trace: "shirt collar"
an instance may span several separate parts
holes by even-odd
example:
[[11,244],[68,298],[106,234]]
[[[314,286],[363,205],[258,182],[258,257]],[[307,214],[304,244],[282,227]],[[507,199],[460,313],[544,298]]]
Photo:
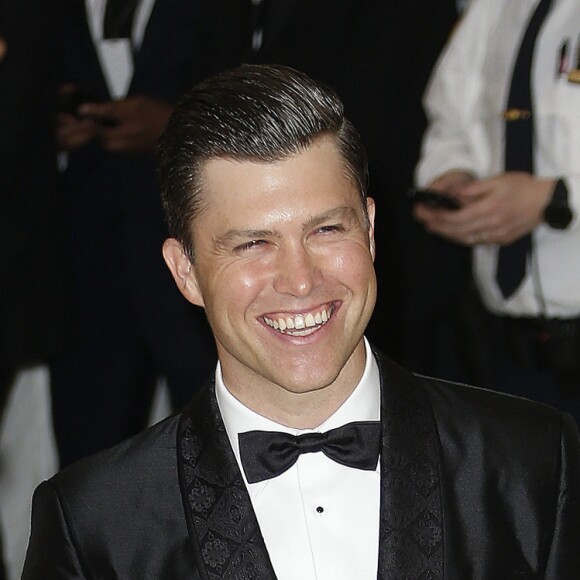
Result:
[[380,421],[380,377],[377,363],[366,338],[364,339],[366,358],[364,372],[358,384],[352,393],[342,405],[325,421],[317,429],[299,430],[282,425],[263,416],[250,409],[235,398],[228,390],[224,383],[219,362],[217,366],[215,383],[217,400],[229,439],[239,465],[240,463],[238,433],[254,430],[279,431],[296,435],[305,432],[324,432],[353,421]]

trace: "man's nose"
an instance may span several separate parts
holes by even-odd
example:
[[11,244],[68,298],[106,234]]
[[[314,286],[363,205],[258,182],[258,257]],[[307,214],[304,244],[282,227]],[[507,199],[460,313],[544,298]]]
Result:
[[322,283],[323,276],[316,257],[302,244],[297,244],[283,250],[279,253],[274,280],[274,287],[277,292],[297,296],[308,296],[316,287]]

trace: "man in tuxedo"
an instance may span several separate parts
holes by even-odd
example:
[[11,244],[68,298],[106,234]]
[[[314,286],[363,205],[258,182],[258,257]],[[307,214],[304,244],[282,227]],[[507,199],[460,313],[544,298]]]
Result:
[[22,579],[134,578],[379,579],[508,578],[577,579],[580,569],[577,541],[580,533],[580,440],[572,418],[543,405],[479,389],[415,376],[374,350],[363,335],[375,304],[374,201],[366,196],[367,168],[365,151],[336,94],[298,71],[279,66],[248,65],[211,78],[191,90],[176,108],[160,141],[158,163],[163,200],[172,237],[164,242],[163,255],[180,290],[189,301],[204,308],[216,342],[219,360],[214,379],[196,395],[187,409],[126,442],[72,466],[39,486],[34,498],[31,538]]

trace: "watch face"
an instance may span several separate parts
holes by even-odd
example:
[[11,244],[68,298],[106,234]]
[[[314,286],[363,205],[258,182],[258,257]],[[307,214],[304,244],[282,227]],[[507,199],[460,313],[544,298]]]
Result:
[[550,205],[546,209],[544,215],[544,219],[549,226],[556,229],[565,229],[570,223],[572,219],[572,213],[569,207]]

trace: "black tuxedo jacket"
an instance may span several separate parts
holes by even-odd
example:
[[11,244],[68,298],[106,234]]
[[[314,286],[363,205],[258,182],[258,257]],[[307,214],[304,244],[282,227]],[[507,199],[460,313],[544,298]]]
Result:
[[[382,421],[380,550],[378,567],[380,580],[407,579],[489,580],[528,579],[577,580],[580,576],[580,447],[578,433],[571,419],[545,406],[483,390],[417,377],[378,355],[382,379]],[[39,486],[34,496],[31,537],[22,580],[97,579],[147,580],[174,579],[275,579],[274,574],[247,491],[227,437],[212,384],[198,394],[187,411],[167,419],[125,443],[73,465]]]

